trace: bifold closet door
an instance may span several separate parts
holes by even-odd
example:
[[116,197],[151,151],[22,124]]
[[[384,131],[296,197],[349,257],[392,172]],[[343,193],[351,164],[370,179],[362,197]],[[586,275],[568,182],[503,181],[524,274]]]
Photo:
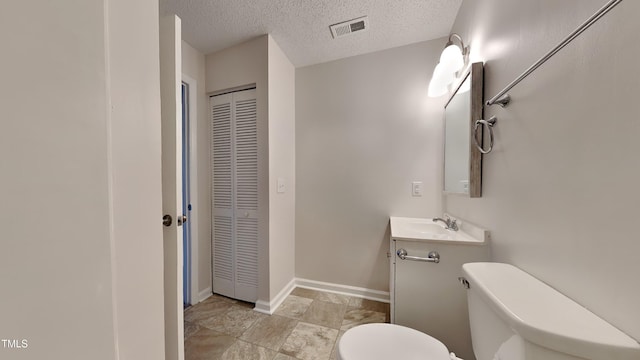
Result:
[[213,259],[213,292],[245,301],[255,302],[257,298],[257,287],[258,193],[257,125],[256,102],[256,93],[254,89],[211,97],[212,132],[212,151],[213,241],[212,245]]

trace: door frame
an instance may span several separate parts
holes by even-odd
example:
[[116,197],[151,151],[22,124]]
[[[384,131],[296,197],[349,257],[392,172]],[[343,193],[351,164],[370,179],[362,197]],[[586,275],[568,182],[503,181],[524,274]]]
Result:
[[188,217],[188,223],[190,223],[190,252],[189,256],[190,262],[190,288],[191,306],[201,302],[198,282],[199,266],[198,260],[199,254],[199,246],[200,234],[198,228],[198,188],[197,135],[198,114],[197,107],[197,81],[186,74],[182,73],[182,82],[187,85],[188,105],[187,117],[189,133],[188,135],[189,145],[189,176],[190,202],[192,209],[190,212],[184,210]]

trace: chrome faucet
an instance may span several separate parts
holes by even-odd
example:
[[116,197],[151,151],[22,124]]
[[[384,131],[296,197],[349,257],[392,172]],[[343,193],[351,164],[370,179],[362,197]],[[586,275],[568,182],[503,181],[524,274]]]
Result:
[[433,222],[436,222],[440,221],[444,223],[445,225],[445,229],[449,230],[458,231],[459,229],[457,222],[457,220],[453,219],[452,219],[448,216],[445,215],[445,219],[437,217],[433,218]]

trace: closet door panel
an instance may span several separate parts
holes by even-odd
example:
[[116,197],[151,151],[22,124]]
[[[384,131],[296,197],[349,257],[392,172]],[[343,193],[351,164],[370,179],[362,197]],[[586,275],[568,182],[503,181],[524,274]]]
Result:
[[258,203],[258,164],[257,141],[257,121],[256,90],[248,90],[234,93],[234,117],[235,191],[236,210],[235,215],[236,243],[235,250],[235,266],[236,298],[254,303],[257,299],[258,253],[257,249],[258,233],[258,219],[257,215]]
[[233,170],[232,121],[233,117],[232,94],[211,97],[211,135],[212,184],[213,242],[212,246],[213,272],[213,291],[219,294],[231,297],[235,295],[234,275],[233,212],[234,205],[233,196]]
[[257,301],[258,271],[258,165],[257,140],[257,114],[256,91],[254,89],[217,96],[211,98],[212,134],[212,195],[213,221],[213,292],[233,298],[253,302]]
[[258,271],[257,266],[257,233],[258,227],[256,218],[238,218],[237,222],[236,253],[236,271],[235,298],[254,303],[257,299],[257,275]]

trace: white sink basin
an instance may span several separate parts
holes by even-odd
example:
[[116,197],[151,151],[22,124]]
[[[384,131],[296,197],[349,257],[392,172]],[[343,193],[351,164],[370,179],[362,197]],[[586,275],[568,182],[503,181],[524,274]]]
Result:
[[[464,224],[460,230],[456,231],[446,229],[442,223],[431,220],[433,219],[396,217],[390,217],[391,229],[391,237],[400,240],[410,240],[430,242],[440,242],[483,245],[487,237],[486,231],[476,228],[471,230],[468,225]],[[467,228],[476,236],[473,236],[466,232]]]

